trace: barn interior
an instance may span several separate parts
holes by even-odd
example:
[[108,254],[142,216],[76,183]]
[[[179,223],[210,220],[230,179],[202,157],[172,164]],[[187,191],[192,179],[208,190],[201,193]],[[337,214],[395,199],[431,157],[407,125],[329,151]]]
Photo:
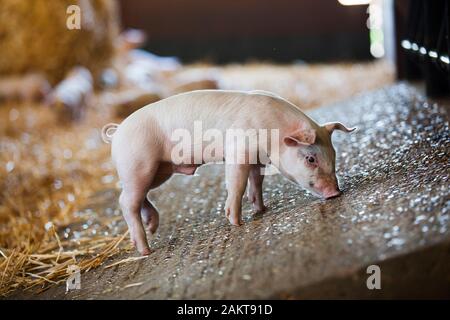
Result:
[[[450,0],[314,0],[296,1],[251,0],[231,1],[183,0],[155,1],[125,0],[38,0],[32,1],[0,0],[0,296],[9,299],[197,299],[450,298],[450,238],[449,157],[450,143],[448,117],[450,78],[449,56]],[[120,122],[141,107],[179,93],[200,89],[269,90],[293,102],[319,123],[337,120],[359,129],[349,136],[338,133],[332,138],[337,150],[337,170],[342,196],[324,201],[287,182],[282,176],[268,176],[263,185],[268,211],[256,215],[247,201],[243,203],[244,226],[230,226],[223,212],[226,195],[223,165],[204,166],[193,176],[177,175],[149,195],[161,212],[160,227],[149,239],[152,254],[141,258],[132,246],[118,203],[120,188],[108,145],[103,143],[100,132],[105,123]],[[382,277],[382,289],[368,287],[368,266],[379,266]],[[68,287],[75,271],[81,278],[81,289]]]

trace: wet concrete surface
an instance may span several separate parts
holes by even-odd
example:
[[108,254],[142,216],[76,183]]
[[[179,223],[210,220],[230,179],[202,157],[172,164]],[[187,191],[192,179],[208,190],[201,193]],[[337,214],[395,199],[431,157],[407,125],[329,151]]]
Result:
[[[440,246],[445,254],[425,255],[429,269],[438,264],[440,270],[432,273],[422,282],[431,285],[435,282],[440,284],[439,296],[450,286],[448,257],[450,236],[449,157],[450,143],[448,113],[443,106],[430,102],[406,84],[397,84],[378,91],[364,94],[342,103],[312,111],[310,115],[319,122],[340,121],[349,126],[357,126],[358,130],[352,134],[335,133],[333,138],[337,151],[337,171],[343,196],[328,200],[317,199],[288,182],[282,176],[268,176],[264,183],[264,197],[269,210],[261,215],[254,215],[249,202],[244,202],[244,226],[238,227],[230,226],[224,216],[223,208],[226,196],[222,166],[206,166],[199,169],[197,177],[176,176],[160,188],[151,192],[151,198],[160,210],[160,229],[149,241],[153,252],[148,258],[106,269],[102,266],[82,275],[82,289],[65,293],[65,286],[54,287],[38,295],[20,293],[16,298],[38,298],[93,299],[114,298],[159,299],[198,298],[227,299],[254,298],[367,297],[365,266],[380,263],[383,282],[383,268],[391,270],[385,279],[391,279],[391,286],[395,286],[395,278],[406,274],[423,273],[425,257],[414,253]],[[121,214],[117,209],[117,190],[107,190],[93,198],[88,214]],[[383,286],[376,297],[392,297],[392,291],[383,291]],[[356,287],[360,288],[347,294],[339,294],[341,289]],[[109,228],[122,231],[125,225],[121,221]],[[107,263],[112,263],[137,253],[123,254]],[[403,281],[403,293],[408,297],[408,282]],[[400,261],[392,267],[389,261]],[[410,261],[405,268],[402,261]],[[412,255],[417,257],[403,260]]]

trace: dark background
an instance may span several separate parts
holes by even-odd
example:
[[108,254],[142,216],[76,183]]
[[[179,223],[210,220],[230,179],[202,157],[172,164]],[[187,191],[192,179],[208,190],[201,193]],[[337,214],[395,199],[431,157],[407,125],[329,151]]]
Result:
[[147,30],[149,40],[146,49],[158,54],[179,56],[183,61],[207,60],[220,63],[243,61],[254,59],[286,62],[298,60],[315,61],[362,60],[371,59],[369,48],[369,31],[366,25],[367,17],[367,6],[343,6],[336,0],[306,0],[302,1],[282,0],[241,0],[237,1],[221,0],[154,0],[150,1],[130,0],[120,0],[123,26]]

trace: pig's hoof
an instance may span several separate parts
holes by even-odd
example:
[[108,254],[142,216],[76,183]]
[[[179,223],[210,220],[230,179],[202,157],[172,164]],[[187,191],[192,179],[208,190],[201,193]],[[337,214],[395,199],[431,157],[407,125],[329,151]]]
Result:
[[151,252],[150,248],[145,248],[141,251],[140,252],[141,256],[148,256]]
[[263,205],[262,207],[256,208],[255,209],[255,213],[257,214],[261,214],[267,211],[267,207]]
[[238,226],[242,225],[243,223],[242,219],[238,218],[235,217],[240,216],[234,213],[232,213],[230,208],[225,208],[225,214],[231,225]]
[[134,247],[142,256],[146,256],[150,254],[151,252],[150,248],[149,247],[145,247],[142,249],[140,249],[138,248],[135,240],[131,240],[131,242]]
[[229,220],[231,225],[236,226],[242,226],[244,224],[242,220],[237,220],[237,221],[230,219]]

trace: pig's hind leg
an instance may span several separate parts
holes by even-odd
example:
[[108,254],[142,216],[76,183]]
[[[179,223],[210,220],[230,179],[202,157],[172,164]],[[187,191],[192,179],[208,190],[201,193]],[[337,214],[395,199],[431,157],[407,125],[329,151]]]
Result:
[[141,216],[143,224],[146,226],[148,231],[152,234],[153,234],[157,231],[159,224],[159,214],[157,209],[156,208],[146,197],[143,202],[141,210]]
[[241,213],[242,207],[242,198],[246,190],[247,180],[249,176],[249,172],[250,166],[246,164],[226,164],[225,178],[227,191],[228,193],[225,206],[225,212],[227,217],[231,224],[237,226],[242,225],[242,217]]
[[[142,220],[144,224],[147,228],[150,233],[153,234],[157,231],[159,224],[159,214],[157,208],[153,204],[146,195],[144,199],[141,210],[141,214]],[[173,172],[170,167],[164,164],[160,164],[157,172],[150,186],[150,190],[158,187],[170,178]]]
[[261,213],[265,211],[266,207],[264,206],[262,190],[264,175],[260,173],[264,166],[260,165],[251,165],[250,169],[248,183],[249,181],[248,192],[248,200],[252,203],[256,213]]
[[129,228],[131,240],[139,252],[143,255],[148,255],[150,251],[148,244],[146,235],[141,216],[141,211],[146,195],[158,169],[158,163],[147,159],[133,161],[129,166],[118,166],[118,172],[123,188],[119,201],[123,214]]

